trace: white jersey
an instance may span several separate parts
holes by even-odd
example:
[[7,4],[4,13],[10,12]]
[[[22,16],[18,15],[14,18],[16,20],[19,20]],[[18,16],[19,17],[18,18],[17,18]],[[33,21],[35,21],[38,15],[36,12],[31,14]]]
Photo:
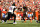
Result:
[[11,12],[13,15],[13,9],[17,7],[14,6],[10,6],[9,9],[8,13],[9,12]]

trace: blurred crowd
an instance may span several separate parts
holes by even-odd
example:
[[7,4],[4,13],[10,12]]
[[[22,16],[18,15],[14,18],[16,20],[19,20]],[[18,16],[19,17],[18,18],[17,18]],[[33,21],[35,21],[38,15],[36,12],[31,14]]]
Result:
[[6,6],[6,8],[12,6],[12,5],[15,1],[15,4],[17,8],[25,6],[29,8],[27,9],[32,9],[32,10],[36,9],[40,9],[40,0],[0,0],[0,2],[1,8],[5,8]]
[[0,6],[3,10],[4,8],[7,9],[11,6],[12,6],[15,1],[15,5],[19,12],[21,9],[23,12],[22,8],[23,10],[23,6],[27,7],[28,11],[31,9],[34,13],[35,10],[39,10],[40,8],[40,0],[0,0]]

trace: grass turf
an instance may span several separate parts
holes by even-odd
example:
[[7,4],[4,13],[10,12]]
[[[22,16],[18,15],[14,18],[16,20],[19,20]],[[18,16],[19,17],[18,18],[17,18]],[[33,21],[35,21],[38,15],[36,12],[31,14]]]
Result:
[[16,20],[17,24],[12,24],[13,22],[13,20],[9,20],[8,22],[7,20],[7,25],[4,21],[3,25],[0,21],[0,27],[40,27],[40,23],[36,23],[36,20],[32,20],[32,23],[30,23],[30,20],[27,20],[25,24],[23,21],[17,21]]

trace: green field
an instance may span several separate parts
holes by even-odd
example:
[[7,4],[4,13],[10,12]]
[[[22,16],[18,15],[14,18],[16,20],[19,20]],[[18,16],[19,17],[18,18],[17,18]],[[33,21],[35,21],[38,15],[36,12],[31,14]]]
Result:
[[36,23],[36,20],[33,20],[31,24],[29,20],[26,21],[28,22],[25,23],[21,21],[17,21],[16,20],[17,24],[12,24],[13,22],[13,20],[9,20],[8,22],[7,20],[7,25],[4,21],[3,25],[0,21],[0,27],[40,27],[40,23]]

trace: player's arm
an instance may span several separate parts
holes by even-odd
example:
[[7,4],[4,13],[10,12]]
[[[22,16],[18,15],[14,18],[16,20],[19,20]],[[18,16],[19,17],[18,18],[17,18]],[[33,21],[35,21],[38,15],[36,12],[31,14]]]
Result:
[[14,12],[16,8],[14,8],[13,11]]

